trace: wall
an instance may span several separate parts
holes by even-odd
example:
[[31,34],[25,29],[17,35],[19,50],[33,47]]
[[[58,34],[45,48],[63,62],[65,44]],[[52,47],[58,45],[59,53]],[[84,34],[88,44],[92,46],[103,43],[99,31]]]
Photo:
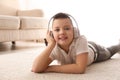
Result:
[[18,8],[19,10],[19,1],[17,0],[0,0],[0,15],[10,15],[15,16],[17,11]]
[[19,0],[0,0],[0,5],[3,5],[14,8],[19,8]]

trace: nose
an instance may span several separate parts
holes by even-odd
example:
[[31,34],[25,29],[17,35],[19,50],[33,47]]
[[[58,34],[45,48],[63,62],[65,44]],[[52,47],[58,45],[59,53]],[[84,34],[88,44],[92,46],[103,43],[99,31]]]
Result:
[[65,34],[65,30],[63,29],[61,29],[60,32],[60,34]]

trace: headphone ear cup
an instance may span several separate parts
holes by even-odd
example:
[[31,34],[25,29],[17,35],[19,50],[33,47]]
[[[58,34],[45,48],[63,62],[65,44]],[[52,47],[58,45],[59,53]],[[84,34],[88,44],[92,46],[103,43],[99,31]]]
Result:
[[80,36],[79,29],[75,27],[73,28],[74,30],[74,38],[78,38]]

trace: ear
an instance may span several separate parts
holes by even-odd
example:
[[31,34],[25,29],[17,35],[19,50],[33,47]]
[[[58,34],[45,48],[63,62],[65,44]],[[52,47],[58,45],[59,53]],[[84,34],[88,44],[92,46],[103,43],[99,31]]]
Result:
[[74,32],[73,30],[74,34],[74,38],[78,38],[80,36],[80,32],[78,28],[74,27],[73,28]]

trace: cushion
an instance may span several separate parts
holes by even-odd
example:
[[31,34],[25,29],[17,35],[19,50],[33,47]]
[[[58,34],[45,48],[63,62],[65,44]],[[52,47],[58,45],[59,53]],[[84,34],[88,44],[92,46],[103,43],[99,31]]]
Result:
[[36,17],[43,17],[44,15],[43,16],[43,11],[39,9],[33,9],[31,10],[18,10],[17,13],[18,16],[23,16]]
[[21,25],[20,24],[20,29],[33,29],[42,28],[46,28],[47,26],[47,20],[42,17],[20,17]]
[[20,19],[19,18],[14,16],[10,16],[0,15],[0,29],[19,29],[20,25]]

